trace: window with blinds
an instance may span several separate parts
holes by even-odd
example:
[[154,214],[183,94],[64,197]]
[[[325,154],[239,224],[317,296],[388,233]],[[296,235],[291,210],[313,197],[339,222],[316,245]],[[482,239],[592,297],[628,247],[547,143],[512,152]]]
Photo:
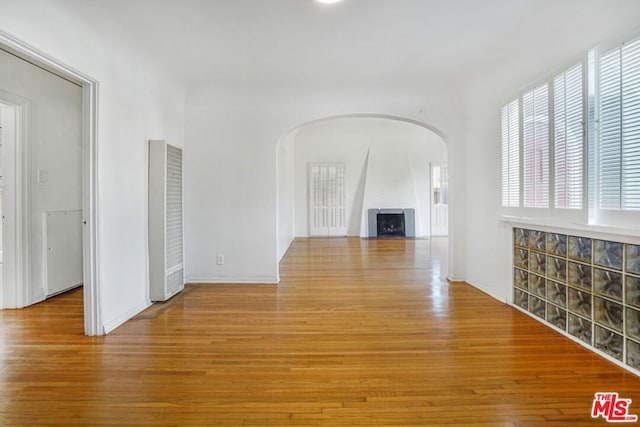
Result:
[[520,140],[519,117],[519,100],[514,100],[502,108],[502,206],[509,207],[518,207],[520,204]]
[[584,119],[583,66],[581,62],[553,79],[553,119],[554,129],[553,133],[554,141],[554,204],[555,208],[579,209],[583,208],[583,185]]
[[[501,111],[502,169],[502,203],[503,207],[549,208],[549,212],[540,214],[574,219],[581,218],[595,224],[623,226],[637,223],[636,212],[640,210],[640,37],[603,52],[596,49],[589,51],[584,60],[533,89],[525,92],[516,100],[504,106]],[[527,215],[539,215],[530,210]]]
[[622,45],[602,55],[598,63],[599,79],[599,100],[598,104],[599,120],[598,145],[598,191],[599,205],[600,209],[625,210],[640,210],[640,37]]
[[549,208],[549,85],[546,83],[522,95],[522,128],[523,168],[524,207]]

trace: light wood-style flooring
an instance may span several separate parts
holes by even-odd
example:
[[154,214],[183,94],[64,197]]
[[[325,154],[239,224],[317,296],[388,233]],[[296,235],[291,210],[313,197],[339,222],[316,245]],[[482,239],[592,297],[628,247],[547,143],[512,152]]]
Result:
[[591,420],[590,413],[595,391],[615,391],[632,400],[631,413],[640,414],[640,379],[510,307],[463,283],[446,283],[446,240],[369,240],[351,239],[297,239],[281,263],[281,285],[191,285],[171,301],[153,306],[106,337],[94,338],[82,336],[82,295],[80,289],[27,309],[0,311],[0,426],[122,426],[357,425],[560,426],[607,425],[603,419]]

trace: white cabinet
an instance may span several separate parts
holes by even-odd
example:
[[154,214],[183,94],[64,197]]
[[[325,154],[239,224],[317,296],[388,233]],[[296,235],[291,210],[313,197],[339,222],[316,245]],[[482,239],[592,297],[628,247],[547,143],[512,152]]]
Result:
[[168,144],[160,140],[150,140],[149,145],[149,255],[150,277],[150,300],[155,301],[164,301],[181,291],[184,287],[183,240],[183,206],[182,183],[182,149]]

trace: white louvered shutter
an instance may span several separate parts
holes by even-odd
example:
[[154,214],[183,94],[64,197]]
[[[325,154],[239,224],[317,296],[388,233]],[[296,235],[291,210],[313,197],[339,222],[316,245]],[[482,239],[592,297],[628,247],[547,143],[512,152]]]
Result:
[[621,161],[622,199],[622,209],[629,210],[640,210],[640,37],[622,46],[622,122],[622,157]]
[[617,48],[601,57],[599,61],[599,99],[598,106],[600,122],[599,128],[598,159],[598,196],[600,208],[605,209],[620,209],[621,164],[621,50]]
[[346,193],[345,185],[346,177],[346,168],[344,163],[314,163],[309,165],[309,230],[310,236],[345,236],[347,232]]
[[507,207],[518,207],[520,204],[520,137],[519,114],[519,105],[518,100],[514,100],[502,108],[502,206]]
[[549,123],[548,84],[546,83],[524,94],[522,98],[523,119],[523,154],[524,172],[523,176],[524,198],[524,207],[549,208]]
[[625,210],[640,210],[640,37],[602,55],[599,62],[599,120],[600,118],[598,152],[599,192],[600,209]]
[[554,130],[554,151],[555,207],[564,208],[579,209],[583,207],[583,153],[584,147],[583,68],[582,64],[578,64],[553,79]]

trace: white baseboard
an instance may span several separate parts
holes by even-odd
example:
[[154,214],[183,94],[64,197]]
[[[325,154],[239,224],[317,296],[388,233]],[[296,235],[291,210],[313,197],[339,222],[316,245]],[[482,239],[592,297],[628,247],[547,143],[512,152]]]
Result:
[[268,285],[278,284],[278,278],[274,276],[268,277],[230,277],[208,276],[187,276],[185,280],[187,284],[191,283],[192,284],[270,284]]
[[152,305],[151,301],[147,301],[132,309],[110,321],[104,323],[104,335],[108,334],[138,314]]
[[486,294],[487,295],[496,300],[505,303],[509,303],[508,299],[507,297],[506,299],[504,294],[498,294],[491,290],[485,287],[478,285],[474,283],[464,281],[467,283],[471,286]]

